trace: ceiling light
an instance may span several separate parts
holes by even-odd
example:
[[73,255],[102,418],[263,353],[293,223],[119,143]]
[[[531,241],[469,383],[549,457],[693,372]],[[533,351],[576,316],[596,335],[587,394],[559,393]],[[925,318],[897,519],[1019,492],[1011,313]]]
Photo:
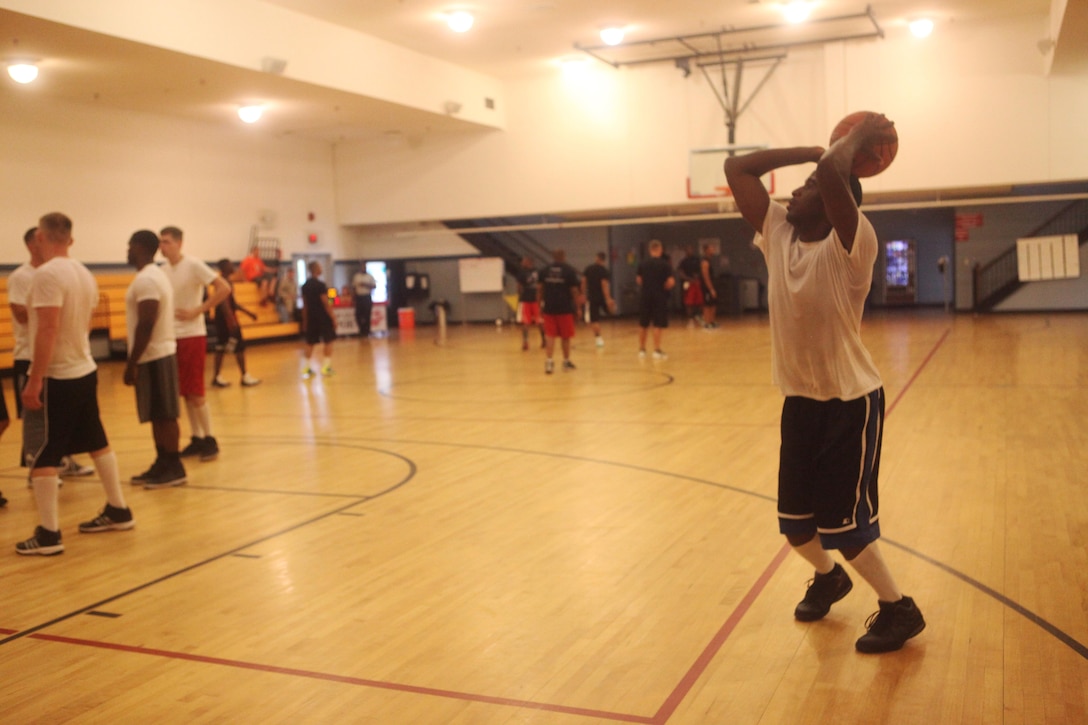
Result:
[[263,113],[264,107],[260,105],[250,105],[248,106],[244,106],[238,109],[238,116],[244,123],[251,124],[257,122],[261,117]]
[[793,0],[783,5],[782,10],[785,17],[788,22],[797,24],[807,20],[811,12],[811,4],[803,0]]
[[33,82],[38,76],[38,68],[35,64],[24,61],[15,61],[10,63],[7,68],[9,76],[15,81],[22,84],[27,84]]
[[931,34],[934,28],[934,22],[930,19],[925,18],[912,21],[909,25],[911,31],[913,35],[919,38],[926,38]]
[[618,45],[623,41],[625,33],[624,29],[620,27],[608,27],[600,30],[600,37],[603,42],[610,46]]
[[450,13],[447,17],[447,23],[449,28],[454,32],[461,33],[468,31],[474,24],[474,16],[467,11],[461,10]]

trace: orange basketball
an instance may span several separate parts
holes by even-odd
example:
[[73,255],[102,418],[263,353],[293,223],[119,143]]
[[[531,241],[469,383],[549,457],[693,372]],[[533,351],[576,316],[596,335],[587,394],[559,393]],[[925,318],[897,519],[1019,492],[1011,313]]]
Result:
[[[898,147],[897,134],[893,125],[890,132],[895,136],[895,140],[876,143],[867,149],[859,150],[853,162],[852,173],[859,178],[872,177],[884,171],[892,162],[896,155]],[[872,112],[860,111],[849,114],[837,124],[832,132],[830,142],[833,143],[847,134],[851,128]]]

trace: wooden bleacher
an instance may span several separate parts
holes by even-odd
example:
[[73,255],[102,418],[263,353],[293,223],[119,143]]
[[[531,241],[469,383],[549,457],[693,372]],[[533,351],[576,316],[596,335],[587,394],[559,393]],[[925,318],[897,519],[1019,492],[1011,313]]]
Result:
[[9,371],[13,366],[13,353],[14,341],[11,310],[8,302],[7,285],[7,279],[5,275],[0,281],[0,303],[2,307],[0,311],[0,369]]
[[[94,272],[99,288],[99,302],[92,316],[92,337],[106,336],[111,354],[125,356],[127,349],[127,333],[125,313],[125,296],[128,286],[135,275],[135,271],[121,272]],[[256,284],[243,281],[233,281],[235,299],[239,304],[257,315],[256,321],[243,314],[238,315],[246,341],[281,339],[299,335],[299,322],[281,322],[275,306],[271,304],[261,307],[257,298]],[[0,370],[10,370],[13,365],[13,352],[14,342],[11,311],[7,295],[7,279],[5,275],[0,280]],[[215,334],[209,329],[210,336]]]

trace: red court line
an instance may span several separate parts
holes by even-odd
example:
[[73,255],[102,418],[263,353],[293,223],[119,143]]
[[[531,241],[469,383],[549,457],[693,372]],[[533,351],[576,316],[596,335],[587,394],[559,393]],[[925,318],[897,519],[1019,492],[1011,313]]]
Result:
[[[786,559],[791,548],[787,542],[782,547],[771,562],[699,657],[677,685],[656,714],[653,720],[653,725],[664,725],[672,715],[721,648],[764,588]],[[885,412],[885,417],[889,417],[892,411],[944,343],[951,331],[950,327],[944,332]]]
[[655,715],[652,721],[653,725],[660,725],[667,722],[721,648],[782,564],[792,549],[785,543],[739,604],[680,681]]
[[[670,694],[654,716],[650,717],[506,698],[380,681],[200,655],[37,633],[30,635],[32,639],[189,661],[360,686],[467,701],[589,717],[605,720],[653,725],[664,725],[675,712],[788,556],[791,547],[786,543],[782,547]],[[886,410],[886,418],[909,389],[951,333],[948,327]],[[0,633],[12,634],[16,632],[0,629]]]
[[175,660],[181,660],[274,674],[278,674],[330,682],[482,703],[589,717],[604,720],[652,725],[653,720],[649,717],[514,699],[402,684],[334,674],[180,652],[37,633],[28,638],[57,643],[78,645],[129,653],[155,656]]
[[952,328],[947,328],[927,355],[919,366],[914,372],[905,385],[899,392],[894,400],[887,407],[885,414],[886,418],[890,416],[894,408],[904,396],[941,347],[951,332]]

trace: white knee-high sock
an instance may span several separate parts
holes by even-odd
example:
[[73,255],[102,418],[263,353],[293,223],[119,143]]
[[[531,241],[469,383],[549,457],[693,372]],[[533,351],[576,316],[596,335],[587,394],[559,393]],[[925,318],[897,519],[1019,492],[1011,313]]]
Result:
[[196,412],[200,420],[201,429],[203,430],[203,437],[211,437],[213,434],[210,419],[210,411],[206,401],[198,406]]
[[60,532],[58,505],[59,476],[55,473],[48,476],[36,476],[32,478],[33,491],[42,527],[55,532]]
[[848,562],[875,591],[880,601],[889,602],[899,601],[903,596],[886,563],[875,540],[867,546],[859,555]]
[[191,435],[196,438],[204,438],[207,434],[204,429],[198,407],[194,402],[187,398],[185,402],[187,414],[190,423]]
[[115,454],[111,449],[97,457],[91,457],[106,494],[109,504],[114,507],[123,509],[127,507],[123,493],[123,488],[120,481],[119,469]]

